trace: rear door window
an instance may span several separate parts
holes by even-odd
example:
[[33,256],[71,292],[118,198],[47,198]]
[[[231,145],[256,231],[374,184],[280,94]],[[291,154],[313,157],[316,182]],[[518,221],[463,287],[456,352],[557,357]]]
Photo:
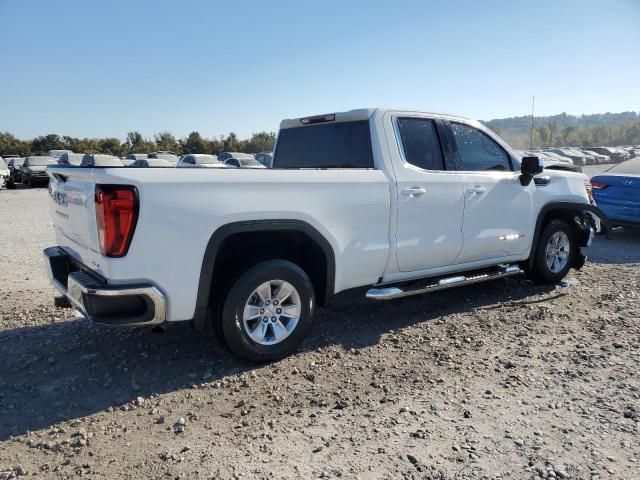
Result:
[[509,156],[505,150],[485,133],[471,126],[454,122],[450,122],[451,128],[456,143],[459,156],[459,170],[464,171],[511,171],[511,165]]
[[374,168],[369,122],[368,120],[347,122],[334,122],[282,129],[279,134],[273,161],[273,168],[295,169],[300,168]]
[[397,122],[405,159],[408,163],[425,170],[445,170],[443,156],[439,138],[434,120],[430,119],[408,117],[406,118],[398,118]]

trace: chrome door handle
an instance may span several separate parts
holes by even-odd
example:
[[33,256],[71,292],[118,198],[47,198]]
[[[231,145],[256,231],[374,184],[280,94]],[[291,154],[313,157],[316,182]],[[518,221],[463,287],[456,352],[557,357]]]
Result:
[[468,189],[467,188],[467,193],[476,194],[481,194],[486,192],[486,188],[482,186],[478,185],[477,185],[472,188]]
[[426,189],[421,187],[413,187],[402,190],[402,193],[405,195],[415,196],[422,195],[426,193]]

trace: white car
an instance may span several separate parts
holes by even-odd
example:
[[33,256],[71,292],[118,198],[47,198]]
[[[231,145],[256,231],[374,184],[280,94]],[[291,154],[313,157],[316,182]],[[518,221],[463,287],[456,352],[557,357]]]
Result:
[[230,167],[234,168],[263,169],[268,168],[258,161],[252,156],[249,158],[244,158],[232,157],[225,160],[224,164]]
[[48,156],[56,159],[60,158],[63,154],[71,154],[75,153],[70,150],[59,149],[57,150],[49,150],[48,152]]
[[134,168],[172,168],[176,166],[174,164],[166,160],[161,159],[143,158],[143,159],[134,160],[126,159],[122,161],[131,162],[124,165]]
[[9,169],[4,160],[0,156],[0,189],[9,188],[13,187],[13,182],[10,173]]
[[177,163],[179,159],[175,153],[166,151],[159,151],[157,152],[149,153],[147,158],[158,159],[162,159],[170,162],[175,166]]
[[70,168],[57,165],[51,168],[50,208],[57,244],[44,251],[53,285],[91,321],[116,325],[154,325],[166,322],[191,321],[199,331],[216,330],[234,354],[253,361],[271,361],[293,353],[311,329],[315,308],[329,304],[336,293],[365,286],[370,299],[387,300],[520,274],[540,283],[556,283],[586,260],[580,249],[590,244],[602,214],[592,202],[587,176],[577,172],[543,169],[537,157],[520,158],[504,141],[476,120],[412,110],[364,109],[282,121],[275,149],[273,169],[194,169]]
[[189,167],[193,168],[197,167],[204,168],[227,168],[225,164],[219,161],[215,155],[201,154],[188,154],[182,156],[178,162],[176,167]]

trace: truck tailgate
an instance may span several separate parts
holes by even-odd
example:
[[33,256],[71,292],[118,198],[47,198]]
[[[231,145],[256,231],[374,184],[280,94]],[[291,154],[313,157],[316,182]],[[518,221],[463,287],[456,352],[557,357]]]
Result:
[[94,168],[63,168],[55,167],[47,170],[51,178],[49,185],[50,203],[50,211],[55,230],[58,245],[62,247],[70,254],[79,261],[94,268],[100,265],[95,265],[100,257],[100,252],[95,213],[95,189]]

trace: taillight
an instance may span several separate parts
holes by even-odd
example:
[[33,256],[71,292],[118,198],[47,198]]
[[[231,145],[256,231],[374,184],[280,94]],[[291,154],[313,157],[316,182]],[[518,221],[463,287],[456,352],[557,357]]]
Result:
[[95,198],[96,218],[100,248],[102,255],[109,257],[123,257],[128,251],[137,222],[139,208],[138,193],[136,187],[127,185],[96,185],[95,192]]
[[608,186],[610,186],[605,183],[597,181],[594,181],[593,178],[590,182],[591,185],[594,190],[601,190],[607,188]]

